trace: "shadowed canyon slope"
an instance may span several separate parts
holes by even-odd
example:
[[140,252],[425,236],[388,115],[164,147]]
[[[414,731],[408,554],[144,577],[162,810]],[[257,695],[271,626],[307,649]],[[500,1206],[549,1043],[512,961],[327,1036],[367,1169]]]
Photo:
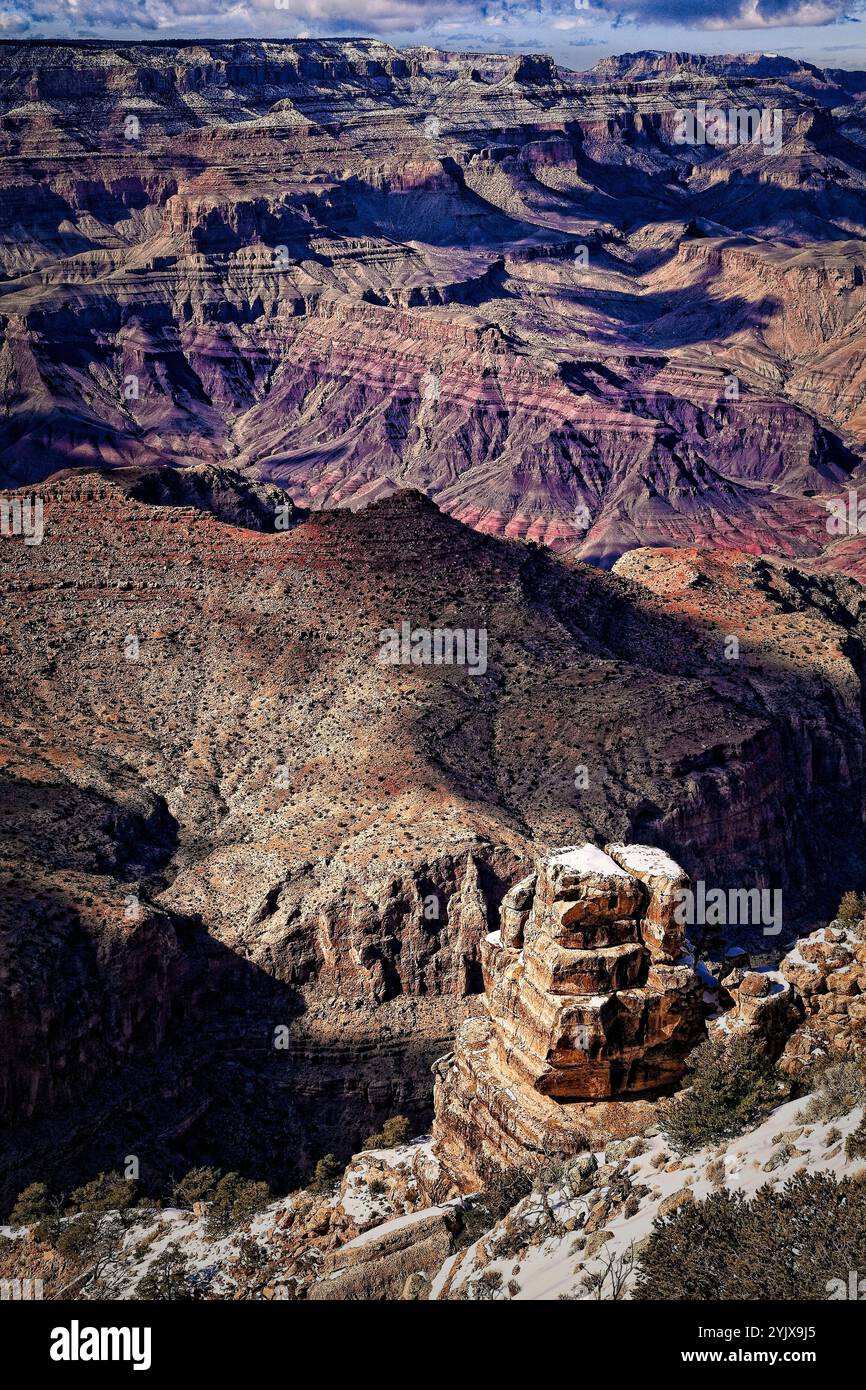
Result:
[[[347,1153],[389,1112],[429,1117],[432,1063],[478,1003],[482,938],[497,924],[500,901],[543,850],[579,841],[658,844],[707,884],[781,887],[786,926],[772,947],[828,909],[863,872],[865,620],[863,590],[855,580],[730,551],[634,550],[610,573],[465,527],[418,492],[400,492],[362,510],[296,514],[286,534],[237,527],[219,518],[268,506],[269,488],[201,469],[190,478],[189,506],[169,505],[147,473],[71,473],[46,483],[43,544],[3,538],[2,692],[3,1004],[0,1096],[17,1143],[0,1174],[7,1192],[44,1166],[67,1182],[133,1154],[161,1175],[207,1158],[288,1183],[328,1147]],[[486,660],[477,666],[392,664],[381,659],[384,631],[402,626],[486,630]]]
[[[866,233],[866,125],[859,77],[753,54],[725,60],[632,53],[576,75],[544,58],[395,50],[377,41],[0,44],[0,480],[31,484],[62,468],[162,462],[224,464],[282,484],[303,507],[357,506],[408,485],[425,491],[446,511],[482,531],[537,540],[607,566],[633,546],[706,544],[809,558],[828,549],[824,500],[861,479],[866,418],[864,240]],[[676,144],[676,111],[698,103],[781,113],[781,148]],[[831,548],[827,563],[857,569],[859,553]]]

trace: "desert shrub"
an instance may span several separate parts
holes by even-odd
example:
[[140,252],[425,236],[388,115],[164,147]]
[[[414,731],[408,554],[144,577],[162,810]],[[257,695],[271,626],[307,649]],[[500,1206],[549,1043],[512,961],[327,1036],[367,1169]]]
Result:
[[[473,1203],[462,1210],[463,1226],[455,1241],[455,1248],[465,1249],[488,1231],[533,1190],[532,1177],[519,1170],[502,1170],[490,1178],[487,1187]],[[511,1236],[505,1235],[496,1248],[499,1255],[514,1253],[525,1245],[528,1236],[522,1231],[514,1231]]]
[[381,1131],[369,1135],[364,1141],[363,1148],[368,1149],[395,1148],[407,1143],[410,1137],[410,1124],[406,1116],[396,1115],[386,1120]]
[[633,1243],[629,1248],[619,1253],[602,1251],[600,1256],[601,1266],[598,1271],[585,1275],[580,1286],[584,1294],[598,1301],[621,1301],[626,1298],[630,1279],[636,1266],[636,1256]]
[[812,1090],[799,1115],[800,1122],[828,1121],[849,1113],[852,1109],[866,1101],[866,1067],[862,1058],[846,1057],[839,1061],[829,1062],[811,1068],[808,1077]]
[[212,1200],[218,1184],[222,1176],[219,1170],[207,1167],[198,1167],[189,1170],[179,1182],[175,1184],[172,1190],[172,1198],[178,1207],[191,1209],[196,1202]]
[[843,895],[835,918],[846,927],[850,927],[859,923],[866,915],[866,894],[849,891]]
[[125,1178],[118,1172],[101,1173],[91,1181],[73,1191],[68,1201],[68,1211],[75,1213],[106,1213],[110,1211],[123,1210],[132,1205],[136,1195],[136,1183]]
[[345,1167],[333,1154],[327,1154],[316,1163],[312,1176],[307,1185],[308,1191],[318,1194],[325,1194],[333,1191],[343,1174]]
[[764,1110],[779,1102],[782,1083],[769,1058],[743,1037],[726,1042],[716,1040],[703,1043],[689,1058],[690,1087],[667,1106],[661,1122],[670,1145],[681,1154],[741,1134]]
[[849,1160],[866,1158],[866,1116],[864,1116],[857,1127],[848,1137],[845,1144],[845,1154]]
[[112,1257],[118,1248],[122,1227],[116,1216],[109,1217],[100,1212],[84,1212],[63,1224],[53,1242],[55,1249],[66,1258],[77,1263],[100,1266]]
[[780,1189],[765,1185],[748,1201],[742,1192],[717,1191],[702,1201],[683,1205],[666,1219],[656,1218],[651,1235],[640,1253],[638,1275],[632,1294],[635,1299],[664,1300],[825,1300],[831,1297],[835,1279],[845,1281],[849,1270],[866,1268],[866,1184],[820,1172],[796,1174]]
[[39,1245],[55,1246],[62,1229],[62,1223],[57,1216],[51,1215],[39,1221],[32,1229],[32,1237]]
[[246,1224],[256,1215],[268,1205],[272,1198],[268,1184],[264,1182],[255,1182],[247,1180],[241,1180],[232,1204],[231,1211],[232,1221],[234,1226]]
[[726,1166],[723,1158],[718,1157],[708,1162],[705,1171],[705,1178],[714,1186],[720,1186],[724,1184],[726,1177]]
[[10,1223],[13,1227],[30,1226],[36,1224],[49,1217],[52,1211],[50,1195],[46,1184],[35,1182],[30,1184],[18,1195],[10,1215]]
[[243,1236],[239,1242],[238,1247],[237,1263],[245,1269],[254,1272],[266,1267],[269,1263],[271,1258],[266,1246],[249,1236]]
[[176,1242],[167,1246],[165,1250],[155,1257],[145,1274],[136,1286],[135,1294],[137,1298],[149,1301],[178,1301],[191,1299],[193,1295],[189,1282],[188,1263]]
[[208,1236],[219,1237],[227,1234],[233,1229],[247,1222],[271,1200],[267,1184],[246,1179],[234,1172],[222,1176],[215,1187],[205,1222],[205,1229]]
[[500,1272],[493,1270],[485,1270],[476,1278],[467,1282],[467,1293],[470,1299],[481,1301],[491,1301],[497,1298],[502,1288],[504,1278]]

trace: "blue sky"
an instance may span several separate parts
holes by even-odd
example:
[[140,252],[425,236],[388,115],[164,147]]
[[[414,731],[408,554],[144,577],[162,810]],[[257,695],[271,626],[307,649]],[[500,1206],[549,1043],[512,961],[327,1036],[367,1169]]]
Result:
[[495,51],[540,50],[553,53],[559,62],[574,68],[588,67],[604,54],[647,48],[711,53],[753,51],[783,53],[827,66],[866,67],[865,0],[431,0],[429,0],[0,0],[0,38],[47,36],[156,38],[253,36],[270,37],[376,35],[396,45],[432,43],[442,47]]

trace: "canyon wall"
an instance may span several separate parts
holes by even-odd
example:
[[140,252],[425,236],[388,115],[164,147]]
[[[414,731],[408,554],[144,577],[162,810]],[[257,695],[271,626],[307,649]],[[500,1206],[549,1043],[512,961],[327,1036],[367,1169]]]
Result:
[[[275,501],[228,474],[194,476],[186,506],[138,500],[148,478],[119,471],[65,476],[46,486],[42,545],[3,536],[2,771],[4,845],[2,1092],[18,1145],[3,1158],[7,1193],[47,1160],[68,1185],[135,1154],[157,1174],[209,1160],[290,1184],[328,1149],[348,1154],[390,1113],[430,1121],[433,1064],[467,1018],[481,1017],[483,974],[504,897],[557,844],[655,844],[708,885],[779,889],[785,902],[781,934],[769,940],[758,922],[704,934],[781,952],[797,931],[814,925],[863,874],[863,603],[857,582],[734,553],[636,551],[613,575],[465,528],[417,493],[400,493],[365,510],[289,515],[290,530],[246,529],[220,520],[242,506],[261,521]],[[485,669],[383,660],[383,634],[402,626],[486,631]],[[610,947],[626,974],[645,957],[626,939]]]

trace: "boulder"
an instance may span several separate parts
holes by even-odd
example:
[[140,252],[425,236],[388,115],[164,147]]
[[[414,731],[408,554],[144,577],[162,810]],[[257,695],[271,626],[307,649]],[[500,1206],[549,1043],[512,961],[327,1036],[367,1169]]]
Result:
[[325,1255],[320,1276],[310,1289],[308,1297],[315,1301],[378,1301],[421,1297],[422,1279],[428,1281],[452,1251],[454,1237],[461,1225],[458,1208],[452,1206],[440,1206],[420,1210],[379,1225]]

